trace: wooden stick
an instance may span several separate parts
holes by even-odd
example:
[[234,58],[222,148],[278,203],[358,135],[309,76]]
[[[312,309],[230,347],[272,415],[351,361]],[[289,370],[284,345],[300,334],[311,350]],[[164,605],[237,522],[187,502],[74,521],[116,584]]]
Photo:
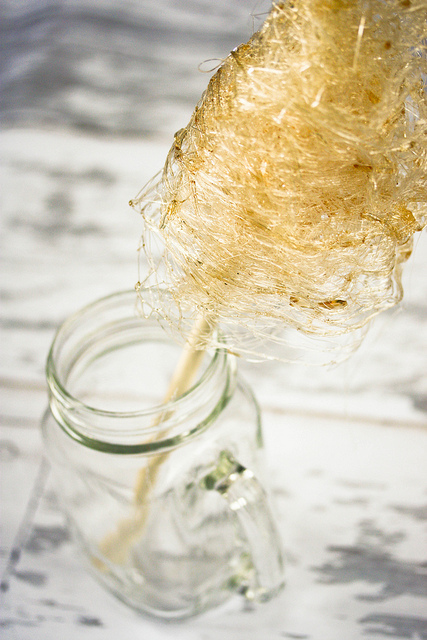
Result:
[[204,314],[199,314],[193,326],[189,337],[184,348],[177,366],[174,372],[164,399],[164,403],[168,402],[170,399],[178,397],[190,388],[193,381],[204,356],[207,340],[211,333],[212,322],[210,322]]
[[[121,564],[125,562],[133,543],[140,539],[149,514],[148,496],[155,484],[161,466],[168,457],[169,453],[157,455],[149,460],[148,465],[139,471],[134,491],[134,502],[135,512],[129,517],[118,523],[116,530],[107,535],[101,542],[99,546],[101,552],[111,562]],[[171,380],[163,402],[165,404],[171,400],[179,397],[191,387],[205,354],[205,346],[212,329],[212,319],[208,320],[204,314],[200,314],[194,324]],[[171,410],[156,417],[152,426],[155,426],[172,414]],[[167,435],[169,430],[165,429],[156,434],[152,442],[160,440]],[[100,568],[107,568],[97,557],[93,562]]]

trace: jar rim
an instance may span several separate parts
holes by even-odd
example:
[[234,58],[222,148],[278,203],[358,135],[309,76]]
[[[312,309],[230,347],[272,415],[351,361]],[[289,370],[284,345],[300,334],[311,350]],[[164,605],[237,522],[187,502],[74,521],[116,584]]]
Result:
[[[225,345],[214,350],[205,369],[189,389],[175,398],[136,410],[108,410],[86,404],[66,388],[66,381],[61,380],[61,376],[56,365],[68,334],[72,334],[86,318],[96,319],[96,313],[117,307],[121,304],[129,304],[136,295],[134,289],[111,294],[90,303],[68,317],[57,330],[50,348],[46,365],[46,374],[51,400],[51,408],[64,413],[68,411],[75,416],[79,414],[114,421],[127,419],[127,424],[139,424],[138,429],[126,427],[122,422],[120,426],[120,433],[124,438],[127,432],[142,438],[165,430],[164,422],[156,426],[141,423],[157,416],[177,413],[194,403],[202,389],[206,389],[218,371],[224,369],[228,371],[226,388],[230,387],[229,377],[233,367],[230,368],[230,356]],[[95,438],[85,436],[82,432],[87,430],[80,424],[81,429],[73,423],[72,427],[61,420],[61,424],[71,436],[81,441],[90,439],[92,447],[94,440],[102,445],[102,435],[109,439],[115,432],[111,429],[94,428]],[[162,438],[158,442],[158,447],[163,449],[167,442]],[[135,323],[144,319],[135,312]],[[165,331],[162,335],[174,343]],[[109,447],[109,442],[104,442],[105,446]],[[130,445],[122,445],[128,450]],[[145,291],[152,293],[148,287]],[[115,451],[119,444],[115,443]],[[140,290],[137,296],[142,296]],[[163,327],[159,324],[159,330]]]

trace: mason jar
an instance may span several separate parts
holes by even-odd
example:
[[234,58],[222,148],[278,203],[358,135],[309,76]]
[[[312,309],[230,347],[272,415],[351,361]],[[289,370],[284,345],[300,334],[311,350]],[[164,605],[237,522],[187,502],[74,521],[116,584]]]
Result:
[[70,317],[59,329],[48,356],[47,373],[50,401],[43,425],[45,447],[52,466],[58,500],[91,571],[102,584],[133,608],[163,618],[175,619],[194,615],[222,602],[236,593],[255,601],[266,601],[278,593],[283,585],[283,563],[280,539],[269,507],[269,499],[261,483],[263,446],[259,408],[250,389],[238,375],[235,358],[222,348],[206,353],[195,382],[183,395],[162,401],[181,351],[159,324],[154,313],[145,313],[154,299],[147,294],[144,317],[139,313],[136,293],[130,290],[101,299]]

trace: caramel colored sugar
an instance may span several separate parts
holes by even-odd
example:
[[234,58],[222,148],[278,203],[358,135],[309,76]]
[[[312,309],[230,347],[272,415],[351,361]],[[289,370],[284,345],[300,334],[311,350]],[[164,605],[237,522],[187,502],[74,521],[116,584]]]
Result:
[[[266,341],[279,341],[282,327],[293,327],[304,333],[332,341],[348,334],[347,348],[354,348],[362,334],[360,330],[376,313],[395,304],[403,296],[400,278],[401,265],[411,254],[412,236],[425,225],[427,147],[426,142],[427,110],[422,75],[427,59],[421,43],[425,36],[425,1],[297,0],[291,3],[277,2],[261,30],[246,43],[233,50],[211,80],[187,127],[177,132],[160,181],[145,190],[131,203],[142,212],[147,226],[143,244],[152,268],[148,281],[169,286],[177,304],[161,309],[166,320],[186,335],[196,316],[203,314],[226,327],[232,349],[244,353],[265,355]],[[160,237],[163,248],[161,259],[152,251],[153,235]]]

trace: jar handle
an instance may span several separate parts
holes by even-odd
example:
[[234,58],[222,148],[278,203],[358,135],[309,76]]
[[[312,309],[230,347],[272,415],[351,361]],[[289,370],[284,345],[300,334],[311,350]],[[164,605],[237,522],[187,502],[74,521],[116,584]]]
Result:
[[221,451],[219,458],[219,462],[216,468],[202,480],[205,489],[218,491],[227,501],[230,508],[234,513],[249,545],[250,554],[248,571],[239,581],[238,589],[249,599],[260,602],[264,602],[269,600],[280,592],[284,585],[283,574],[284,565],[281,540],[269,507],[266,492],[251,470],[242,465],[227,451]]

